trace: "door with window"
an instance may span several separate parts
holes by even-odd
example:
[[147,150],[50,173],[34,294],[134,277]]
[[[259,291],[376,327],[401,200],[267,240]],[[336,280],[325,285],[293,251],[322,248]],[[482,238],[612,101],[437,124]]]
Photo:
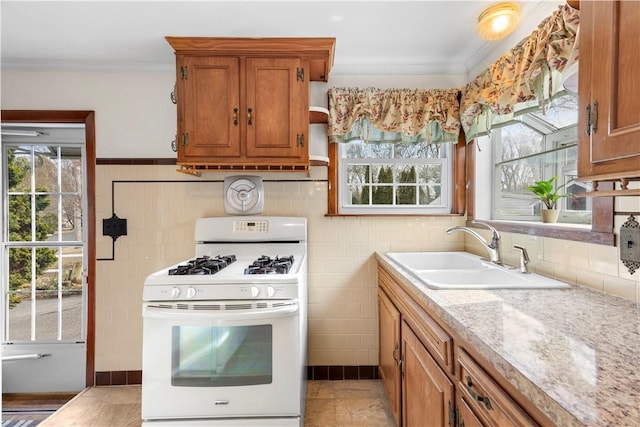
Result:
[[2,389],[4,393],[79,391],[85,387],[87,359],[87,308],[87,222],[85,125],[72,123],[49,124],[27,123],[2,123],[2,180],[3,198],[2,261],[2,360],[3,366]]

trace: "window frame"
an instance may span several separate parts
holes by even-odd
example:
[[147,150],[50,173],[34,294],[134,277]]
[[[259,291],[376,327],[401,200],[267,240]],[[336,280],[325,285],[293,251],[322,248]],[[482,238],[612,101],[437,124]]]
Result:
[[451,178],[449,188],[451,195],[451,201],[450,208],[451,212],[447,213],[403,213],[399,214],[381,213],[340,213],[339,208],[340,203],[339,196],[339,188],[341,184],[338,165],[340,161],[340,156],[338,143],[329,142],[328,147],[328,155],[329,159],[328,170],[328,204],[326,216],[391,216],[395,217],[410,216],[460,216],[465,214],[466,208],[467,192],[465,191],[466,185],[467,155],[467,145],[464,132],[461,128],[457,144],[452,144],[449,153],[451,157]]
[[[499,231],[517,234],[525,234],[534,236],[551,238],[610,246],[615,246],[615,235],[613,231],[614,221],[614,198],[609,196],[601,197],[594,197],[592,201],[592,221],[591,228],[570,226],[562,224],[549,224],[493,220],[487,220],[476,215],[476,205],[477,183],[475,177],[475,171],[477,166],[476,153],[478,149],[477,140],[473,139],[467,143],[466,148],[468,184],[466,193],[467,207],[467,219],[466,226],[476,228],[482,228],[471,222],[477,219],[490,224]],[[613,189],[613,182],[601,182],[598,188],[604,191]]]

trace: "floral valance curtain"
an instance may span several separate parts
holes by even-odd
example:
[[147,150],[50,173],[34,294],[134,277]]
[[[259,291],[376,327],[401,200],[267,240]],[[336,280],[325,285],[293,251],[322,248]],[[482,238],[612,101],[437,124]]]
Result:
[[346,142],[356,139],[362,139],[370,142],[403,142],[407,143],[426,142],[434,143],[449,142],[457,142],[460,126],[459,89],[440,90],[412,89],[342,88],[331,88],[328,93],[329,99],[329,113],[328,134],[332,142]]
[[535,108],[544,107],[544,102],[563,90],[561,79],[561,71],[578,60],[578,45],[579,11],[565,5],[559,7],[557,11],[542,22],[532,34],[490,66],[487,70],[465,86],[462,90],[461,111],[461,120],[467,141],[487,133],[491,127],[509,120],[519,113]]

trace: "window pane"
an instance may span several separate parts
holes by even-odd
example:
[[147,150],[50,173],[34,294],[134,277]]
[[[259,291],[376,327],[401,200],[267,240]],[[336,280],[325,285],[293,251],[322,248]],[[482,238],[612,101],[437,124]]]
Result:
[[370,158],[379,159],[385,159],[392,158],[393,152],[393,144],[389,143],[381,143],[377,144],[368,144],[369,148]]
[[572,125],[578,122],[578,99],[576,95],[571,93],[557,98],[551,101],[545,108],[545,114],[539,112],[531,113],[535,116],[551,124],[559,129]]
[[8,195],[8,209],[9,241],[32,241],[32,235],[31,196],[27,195]]
[[69,291],[64,291],[62,297],[62,334],[61,338],[64,340],[74,340],[83,339],[81,328],[83,312],[82,313],[83,301],[83,294],[82,290],[73,290]]
[[30,187],[31,171],[30,155],[25,155],[23,146],[19,148],[7,148],[7,162],[8,188],[9,192],[22,191],[29,191]]
[[360,159],[368,157],[368,145],[363,142],[364,141],[353,141],[343,145],[346,149],[342,150],[343,154],[343,157],[350,158],[355,158]]
[[347,168],[347,182],[351,184],[355,184],[366,183],[370,182],[370,169],[369,165],[349,165]]
[[411,165],[402,165],[397,167],[397,183],[410,183],[415,184],[417,179],[416,174],[416,170],[415,166]]
[[4,340],[9,341],[26,341],[31,339],[31,295],[29,291],[25,292],[20,291],[18,292],[8,292],[9,308],[7,315],[8,327],[7,335]]
[[82,241],[82,202],[79,194],[64,194],[62,197],[62,216],[61,220],[62,224],[62,241]]
[[373,185],[372,188],[372,203],[375,205],[393,205],[393,186],[389,185],[385,186],[381,186]]
[[419,185],[419,199],[418,203],[421,205],[442,205],[441,196],[441,185]]
[[58,204],[57,202],[58,196],[50,194],[36,194],[35,199],[37,216],[36,219],[36,241],[47,241],[53,239],[57,240],[53,234],[58,230]]
[[43,192],[55,193],[59,191],[58,184],[58,153],[59,147],[51,146],[34,146],[35,187],[36,191]]
[[418,180],[419,183],[434,184],[441,184],[442,180],[442,164],[431,164],[429,165],[422,165],[418,167],[418,173],[419,171]]
[[396,204],[401,205],[416,205],[416,186],[398,186],[396,196]]
[[501,136],[500,145],[500,151],[501,155],[497,162],[519,158],[540,152],[544,150],[544,136],[525,125],[520,123],[516,123],[511,125],[503,127],[498,130]]
[[393,170],[391,165],[374,165],[371,167],[372,173],[372,179],[374,183],[393,183]]
[[58,291],[37,291],[36,308],[35,318],[36,324],[35,335],[37,340],[56,341],[58,336]]
[[354,205],[370,205],[369,197],[369,186],[355,185],[348,185],[349,193],[348,195],[350,203]]

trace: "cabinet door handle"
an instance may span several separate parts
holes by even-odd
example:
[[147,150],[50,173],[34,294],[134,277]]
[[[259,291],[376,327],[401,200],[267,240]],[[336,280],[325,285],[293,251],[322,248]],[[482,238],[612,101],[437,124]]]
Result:
[[236,127],[239,124],[238,119],[238,111],[239,111],[238,107],[234,107],[233,110],[233,123]]
[[585,108],[585,132],[587,135],[591,135],[591,104],[588,104]]
[[591,128],[591,133],[595,134],[598,128],[597,121],[598,123],[598,101],[594,101],[593,105],[591,109],[591,116],[590,120]]
[[248,108],[248,125],[252,125],[252,114],[253,110],[252,108]]
[[397,364],[399,361],[398,353],[399,347],[399,345],[400,344],[396,343],[392,354],[394,359],[396,362]]
[[493,410],[489,397],[480,395],[474,390],[473,389],[473,384],[472,380],[470,376],[466,376],[467,390],[470,395],[476,400],[484,404],[487,410]]

